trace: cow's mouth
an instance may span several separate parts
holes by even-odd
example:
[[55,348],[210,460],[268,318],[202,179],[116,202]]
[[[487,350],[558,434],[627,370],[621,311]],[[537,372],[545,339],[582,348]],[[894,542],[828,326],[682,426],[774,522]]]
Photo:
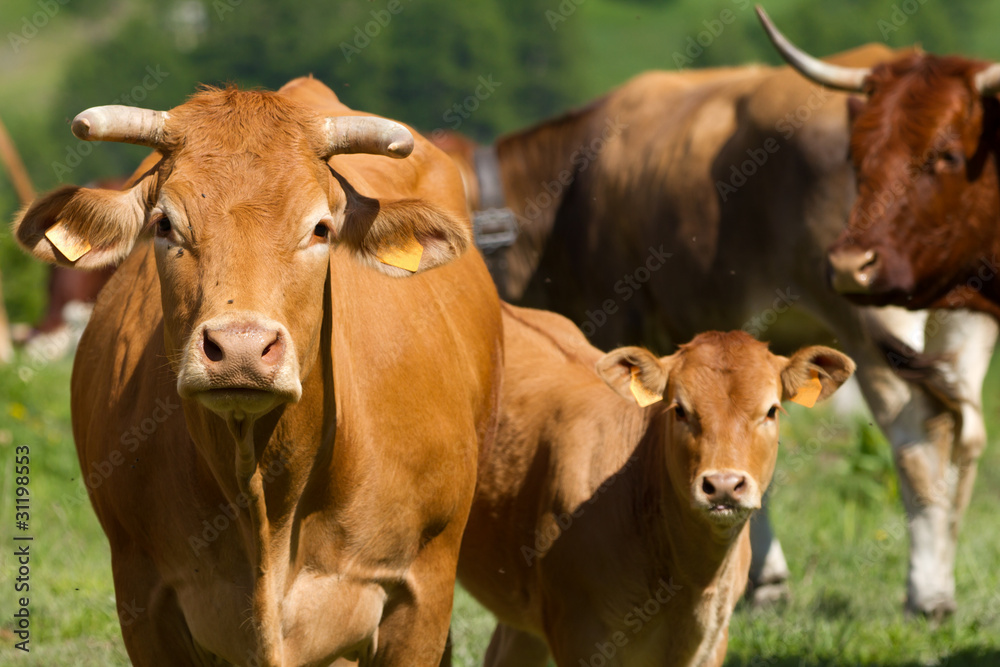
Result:
[[730,526],[746,520],[753,509],[739,505],[726,503],[709,505],[706,509],[706,513],[708,517],[713,523],[721,525]]
[[269,412],[280,403],[286,402],[286,398],[276,393],[258,389],[237,387],[235,388],[217,388],[199,392],[192,397],[210,410],[221,415],[242,419],[249,415],[256,416]]

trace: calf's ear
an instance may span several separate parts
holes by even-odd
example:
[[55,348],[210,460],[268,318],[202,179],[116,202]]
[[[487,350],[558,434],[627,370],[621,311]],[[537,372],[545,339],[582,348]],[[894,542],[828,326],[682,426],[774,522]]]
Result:
[[146,193],[151,179],[146,179],[129,189],[121,191],[66,186],[40,197],[20,212],[14,223],[13,229],[16,240],[22,247],[37,258],[46,262],[79,269],[97,269],[117,264],[129,254],[144,225],[146,218]]
[[783,359],[784,363],[780,373],[783,391],[782,400],[790,400],[811,407],[818,401],[826,399],[851,377],[855,369],[855,364],[849,357],[833,349],[822,346],[811,346],[799,350],[789,359]]
[[425,200],[407,199],[391,201],[368,198],[356,192],[344,178],[334,172],[347,197],[342,228],[337,231],[338,240],[349,248],[359,260],[389,275],[404,277],[443,265],[461,256],[472,243],[471,225],[468,221],[441,209]]
[[596,363],[596,371],[601,378],[622,397],[637,404],[641,407],[645,407],[661,400],[666,387],[670,358],[659,359],[648,350],[637,347],[622,347],[609,352]]

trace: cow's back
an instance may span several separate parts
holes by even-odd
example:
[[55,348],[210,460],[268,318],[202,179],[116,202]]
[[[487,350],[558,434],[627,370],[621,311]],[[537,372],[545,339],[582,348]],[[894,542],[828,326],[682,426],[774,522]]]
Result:
[[[591,114],[590,125],[618,128],[592,163],[578,173],[563,202],[525,301],[553,309],[596,327],[590,338],[602,347],[640,341],[686,340],[701,330],[740,328],[792,289],[791,305],[799,305],[824,292],[821,252],[842,227],[853,198],[853,179],[847,159],[846,95],[811,86],[788,68],[747,67],[696,72],[651,72],[638,76],[607,96]],[[887,49],[871,46],[841,56],[845,61],[880,60],[892,53]]]
[[637,441],[625,426],[637,427],[638,411],[622,400],[597,376],[594,366],[603,353],[589,344],[578,328],[561,315],[503,304],[505,358],[501,418],[496,442],[480,468],[477,491],[463,543],[458,575],[465,586],[507,624],[539,630],[541,622],[544,569],[541,560],[559,532],[558,515],[571,516],[606,480],[623,466]]

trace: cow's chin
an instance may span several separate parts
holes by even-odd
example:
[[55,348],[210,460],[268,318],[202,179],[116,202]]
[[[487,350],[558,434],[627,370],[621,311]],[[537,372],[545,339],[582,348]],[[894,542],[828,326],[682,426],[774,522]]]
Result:
[[282,403],[290,402],[290,397],[273,392],[246,388],[220,388],[199,392],[192,397],[209,410],[227,420],[234,419],[240,421],[248,418],[254,419],[269,412]]

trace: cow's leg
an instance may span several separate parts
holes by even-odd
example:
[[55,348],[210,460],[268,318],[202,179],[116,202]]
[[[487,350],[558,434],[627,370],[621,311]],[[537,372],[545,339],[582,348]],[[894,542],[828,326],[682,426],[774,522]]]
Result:
[[484,667],[545,667],[549,659],[549,651],[546,642],[542,639],[532,634],[509,626],[502,623],[498,623],[486,652],[484,662]]
[[925,352],[942,357],[938,368],[945,380],[937,390],[952,416],[953,432],[943,434],[945,448],[935,452],[933,476],[925,488],[915,488],[917,511],[911,515],[912,546],[907,606],[909,610],[936,616],[953,611],[955,607],[955,586],[954,573],[958,531],[972,492],[979,458],[987,442],[981,401],[982,386],[997,338],[998,329],[996,321],[987,315],[965,311],[932,311],[928,321]]
[[748,580],[747,595],[755,609],[766,606],[787,598],[789,594],[788,581],[790,575],[787,563],[780,543],[774,535],[767,509],[769,494],[765,493],[761,510],[754,515],[751,521],[750,530],[752,557]]
[[458,552],[466,517],[453,519],[444,531],[425,545],[411,566],[406,578],[406,583],[395,587],[386,603],[381,622],[378,629],[378,640],[372,667],[438,667],[446,650],[453,602]]
[[[954,610],[954,538],[975,470],[974,462],[985,441],[980,399],[982,380],[996,334],[996,325],[980,317],[935,315],[928,325],[927,347],[931,351],[952,351],[955,356],[942,362],[941,371],[952,380],[955,389],[945,393],[941,384],[931,391],[898,378],[872,344],[850,345],[859,341],[843,341],[858,363],[858,381],[875,418],[892,445],[900,481],[901,493],[909,522],[910,548],[906,609],[937,617]],[[917,349],[923,349],[927,313],[910,313],[896,309],[878,309],[869,313],[895,335]],[[964,462],[963,482],[959,485],[956,458]]]
[[173,590],[164,586],[158,576],[153,562],[133,549],[119,549],[113,556],[113,574],[119,619],[124,643],[132,664],[138,667],[185,664],[197,667],[210,667],[218,664],[215,658],[200,648],[193,639]]

